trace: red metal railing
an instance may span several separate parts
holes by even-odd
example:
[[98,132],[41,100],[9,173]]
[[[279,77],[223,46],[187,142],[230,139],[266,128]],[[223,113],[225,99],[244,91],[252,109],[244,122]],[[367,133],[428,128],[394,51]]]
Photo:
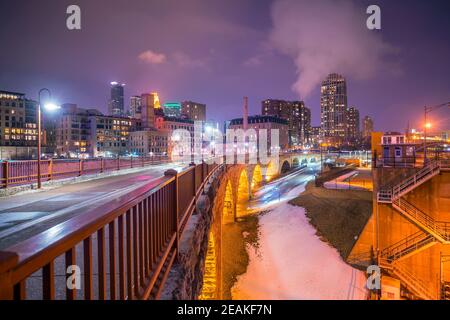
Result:
[[[195,209],[196,203],[211,175],[227,167],[223,164],[203,164],[193,165],[180,173],[170,170],[160,179],[143,186],[120,198],[64,222],[9,248],[0,254],[0,299],[101,299],[141,299],[158,298],[178,251],[179,239],[190,216]],[[81,289],[77,290],[70,286],[66,286],[66,281],[71,279],[72,273],[66,273],[67,268],[76,265],[78,261],[81,274]]]
[[[53,160],[41,160],[41,181],[46,181],[55,180],[73,177],[123,169],[141,167],[157,164],[165,163],[171,161],[166,157],[129,157],[125,158],[115,158],[113,159],[105,158],[81,160],[65,160],[61,159]],[[4,161],[0,162],[1,167],[0,172],[0,188],[29,184],[37,182],[38,160],[27,160],[25,161]]]

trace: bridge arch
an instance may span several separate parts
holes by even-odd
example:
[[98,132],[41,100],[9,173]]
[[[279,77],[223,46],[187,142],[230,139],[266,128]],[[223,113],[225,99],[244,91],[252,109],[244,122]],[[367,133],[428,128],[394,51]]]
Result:
[[249,181],[248,177],[247,172],[244,168],[240,173],[238,181],[236,200],[236,217],[245,215],[247,207],[247,203],[249,199]]
[[281,174],[287,173],[291,168],[290,164],[288,160],[285,160],[282,165],[281,168]]
[[265,181],[268,182],[269,182],[275,178],[278,174],[278,167],[275,162],[274,160],[271,160],[267,166],[265,172]]
[[252,177],[251,185],[250,186],[251,192],[254,192],[262,183],[263,179],[261,167],[258,163],[254,168],[253,170]]
[[233,223],[235,219],[235,210],[233,192],[232,185],[230,180],[227,180],[226,184],[225,195],[223,204],[222,217],[222,221],[224,224],[229,223]]

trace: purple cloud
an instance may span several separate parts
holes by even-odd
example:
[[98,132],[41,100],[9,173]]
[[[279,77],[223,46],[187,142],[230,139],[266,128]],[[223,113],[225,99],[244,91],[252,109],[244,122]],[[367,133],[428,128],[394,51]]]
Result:
[[376,73],[387,69],[383,59],[388,55],[396,53],[396,49],[382,40],[380,32],[368,30],[366,26],[367,15],[364,8],[349,1],[325,0],[316,1],[298,0],[284,0],[273,3],[271,14],[273,25],[269,38],[274,48],[291,57],[295,63],[297,75],[297,80],[292,86],[292,90],[299,94],[301,98],[307,97],[321,82],[330,72],[337,72],[358,79],[368,79],[374,77]]
[[148,50],[143,52],[137,57],[142,61],[151,64],[161,64],[165,62],[166,62],[167,59],[165,54],[161,53],[158,53],[151,50]]

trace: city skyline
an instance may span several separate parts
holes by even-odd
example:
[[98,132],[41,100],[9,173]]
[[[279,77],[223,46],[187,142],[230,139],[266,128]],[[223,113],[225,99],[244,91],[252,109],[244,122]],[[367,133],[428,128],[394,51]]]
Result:
[[[129,301],[141,300],[151,312],[179,318],[266,317],[302,313],[304,301],[373,300],[381,308],[385,300],[409,300],[408,308],[418,300],[450,300],[450,41],[450,0],[377,0],[184,0],[0,0],[0,223],[0,300],[16,300],[10,305],[15,312],[21,300],[68,300],[101,301]],[[173,301],[161,309],[149,300]]]
[[[8,23],[12,17],[0,13],[6,27],[0,31],[2,38],[22,52],[28,52],[38,40],[40,45],[32,56],[2,52],[0,82],[1,89],[26,93],[29,98],[36,99],[37,92],[42,86],[50,87],[59,103],[73,102],[84,107],[95,107],[106,113],[109,96],[109,83],[118,79],[126,83],[124,104],[128,107],[130,96],[147,92],[159,91],[162,101],[200,101],[208,106],[208,117],[221,121],[240,116],[243,96],[249,96],[249,114],[258,114],[260,102],[267,98],[304,101],[312,114],[312,125],[318,125],[320,120],[320,84],[307,82],[304,77],[308,74],[303,65],[298,65],[291,51],[301,53],[310,48],[322,48],[322,42],[316,43],[307,38],[300,39],[300,48],[286,48],[285,39],[278,37],[277,32],[289,33],[283,24],[274,23],[275,17],[282,21],[289,21],[288,8],[296,13],[302,5],[306,13],[321,7],[310,3],[283,1],[259,1],[257,6],[252,2],[230,6],[214,2],[207,6],[195,1],[175,6],[169,2],[153,2],[152,11],[146,3],[138,1],[127,7],[119,1],[89,3],[84,1],[78,2],[83,14],[82,30],[71,32],[65,28],[65,3],[57,4],[44,1],[38,5],[19,1],[2,5],[0,12],[17,11],[35,12],[36,16],[22,15],[18,24]],[[411,127],[418,127],[421,123],[424,105],[434,105],[448,100],[448,66],[444,62],[449,53],[448,43],[445,39],[448,23],[444,17],[448,3],[436,1],[432,7],[416,0],[407,5],[395,4],[384,6],[385,1],[380,2],[383,20],[381,31],[371,31],[365,28],[365,1],[359,3],[348,2],[335,11],[334,18],[348,14],[357,17],[361,27],[358,34],[346,33],[348,26],[330,18],[322,21],[324,36],[332,25],[343,32],[337,36],[347,48],[344,53],[350,58],[359,57],[359,64],[372,63],[377,70],[368,70],[363,74],[356,73],[354,64],[346,64],[346,60],[331,61],[326,69],[318,69],[317,76],[321,81],[331,72],[341,72],[347,80],[348,92],[348,105],[356,106],[362,115],[371,115],[379,130],[404,130],[409,120]],[[170,21],[170,27],[154,34],[149,23],[134,22],[125,28],[114,20],[124,21],[130,17],[152,17],[157,22]],[[392,49],[387,53],[377,47],[368,51],[365,42],[353,48],[349,42],[362,35],[368,37],[370,44]],[[444,129],[446,117],[440,118],[438,112],[433,116],[436,128]],[[373,51],[375,56],[361,57],[349,53],[350,48],[361,53]],[[409,116],[399,120],[388,116],[397,110],[399,115],[409,112]],[[330,11],[335,6],[328,6],[322,17],[330,17]],[[44,17],[47,22],[45,26],[35,23]],[[142,41],[142,31],[152,40]],[[182,39],[187,33],[194,34],[189,40]],[[399,24],[400,21],[414,21],[414,24]],[[304,19],[304,26],[314,22]],[[309,29],[312,36],[321,36],[314,32]],[[119,48],[111,50],[118,43],[122,44]],[[301,83],[301,88],[295,88],[295,83]],[[185,18],[173,20],[182,14]]]

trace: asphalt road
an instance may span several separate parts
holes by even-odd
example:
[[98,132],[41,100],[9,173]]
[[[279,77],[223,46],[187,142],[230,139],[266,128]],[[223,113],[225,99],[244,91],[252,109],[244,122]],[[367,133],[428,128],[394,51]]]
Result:
[[75,216],[85,213],[89,209],[97,207],[113,199],[164,175],[164,171],[172,168],[179,171],[187,165],[177,164],[164,164],[153,166],[139,171],[77,183],[64,185],[60,187],[39,191],[29,191],[7,197],[0,198],[0,251],[12,245],[20,242],[38,233]]
[[253,197],[249,202],[247,211],[251,213],[265,210],[277,205],[282,202],[288,201],[299,195],[295,191],[298,187],[305,186],[307,182],[314,178],[315,174],[320,171],[320,166],[317,164],[309,164],[309,166],[300,170],[292,172],[265,185],[255,193]]

